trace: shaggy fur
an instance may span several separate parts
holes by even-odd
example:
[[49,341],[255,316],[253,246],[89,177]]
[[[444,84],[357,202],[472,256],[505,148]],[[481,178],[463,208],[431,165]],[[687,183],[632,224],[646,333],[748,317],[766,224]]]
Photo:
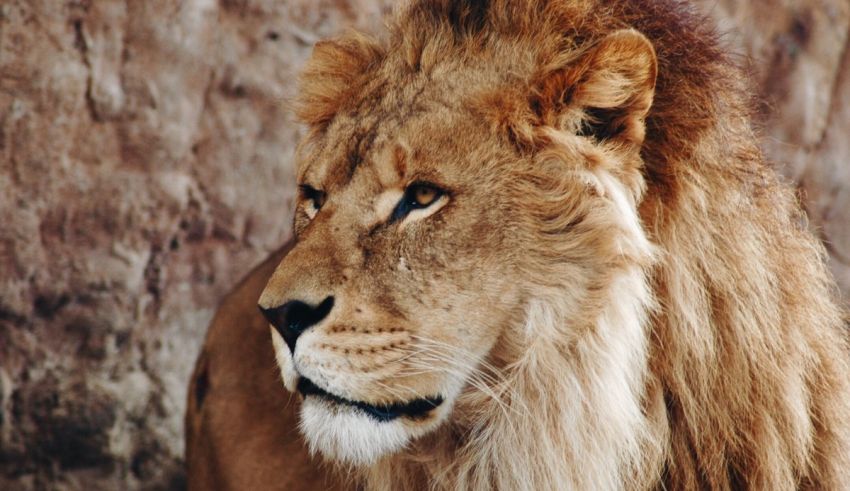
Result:
[[[297,243],[269,281],[259,303],[268,309],[294,299],[315,303],[332,294],[337,300],[329,317],[300,337],[294,358],[274,330],[276,354],[289,389],[304,375],[338,396],[379,405],[438,394],[447,400],[425,420],[382,423],[313,403],[302,407],[302,429],[311,448],[352,469],[372,489],[531,489],[840,489],[850,480],[850,348],[821,247],[807,231],[791,190],[776,179],[755,144],[741,72],[723,55],[705,21],[676,0],[415,0],[398,11],[383,41],[354,33],[317,45],[304,74],[297,114],[311,128],[299,153],[299,182],[326,193],[322,205],[304,198],[296,216]],[[439,202],[396,223],[388,218],[407,185],[424,180],[447,191]]]

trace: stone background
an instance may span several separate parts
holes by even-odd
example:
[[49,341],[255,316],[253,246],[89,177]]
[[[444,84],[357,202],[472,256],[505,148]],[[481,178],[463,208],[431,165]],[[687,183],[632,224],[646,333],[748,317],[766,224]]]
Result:
[[[284,108],[298,70],[315,41],[350,25],[375,29],[388,0],[0,0],[0,489],[173,489],[182,487],[182,424],[188,375],[217,301],[241,276],[288,237],[293,194],[290,157],[299,131]],[[812,226],[829,247],[832,267],[847,299],[850,287],[850,4],[845,0],[699,0],[699,5],[722,23],[729,45],[751,69],[760,97],[765,150],[785,176],[797,183]]]

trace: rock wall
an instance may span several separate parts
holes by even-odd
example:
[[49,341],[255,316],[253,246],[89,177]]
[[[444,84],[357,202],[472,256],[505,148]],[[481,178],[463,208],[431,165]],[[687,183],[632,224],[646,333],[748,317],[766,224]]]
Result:
[[[0,489],[179,489],[182,485],[182,422],[187,378],[217,301],[244,273],[288,237],[294,192],[290,156],[299,131],[284,108],[298,70],[314,42],[347,26],[374,29],[390,0],[0,0],[0,383]],[[728,30],[728,44],[750,64],[760,95],[765,150],[783,174],[797,183],[812,226],[828,245],[832,265],[846,296],[850,290],[850,11],[847,0],[700,0],[699,4]]]

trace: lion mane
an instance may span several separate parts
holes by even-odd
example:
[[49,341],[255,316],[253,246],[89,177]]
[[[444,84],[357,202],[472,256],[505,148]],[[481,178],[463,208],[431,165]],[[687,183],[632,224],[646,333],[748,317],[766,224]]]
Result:
[[[337,113],[385,74],[387,57],[400,57],[407,72],[437,71],[445,59],[462,59],[518,74],[527,84],[484,86],[474,104],[476,113],[547,169],[566,169],[573,155],[561,137],[567,131],[602,140],[614,136],[621,142],[641,142],[638,151],[623,158],[619,169],[588,175],[586,185],[609,198],[618,236],[577,236],[567,245],[543,237],[528,246],[548,249],[553,255],[596,254],[609,263],[610,277],[596,279],[586,299],[570,298],[571,278],[545,267],[527,272],[548,286],[529,306],[523,322],[538,335],[533,343],[502,341],[488,357],[501,373],[486,396],[476,392],[462,395],[450,420],[441,429],[413,441],[407,448],[356,471],[371,489],[839,489],[850,484],[850,348],[843,314],[818,241],[806,229],[806,222],[791,188],[777,177],[760,152],[751,121],[751,101],[743,73],[725,53],[708,21],[679,0],[414,0],[398,10],[382,40],[354,33],[317,45],[303,75],[296,113],[314,135],[323,132]],[[651,89],[624,92],[614,72],[595,80],[596,93],[582,93],[596,58],[584,56],[594,46],[609,42],[606,64],[637,71],[647,51],[633,51],[635,31],[650,42],[656,58],[655,70],[627,77]],[[572,180],[526,191],[553,230],[568,230],[576,217],[557,215],[552,209],[576,210]],[[596,102],[617,99],[636,119]],[[578,98],[587,101],[581,115],[566,109]],[[580,301],[582,320],[571,317]]]

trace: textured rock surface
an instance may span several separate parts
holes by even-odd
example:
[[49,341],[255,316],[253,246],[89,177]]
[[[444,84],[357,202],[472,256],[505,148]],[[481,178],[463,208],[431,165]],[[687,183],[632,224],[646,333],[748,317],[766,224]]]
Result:
[[[389,0],[183,0],[0,0],[0,269],[0,489],[178,489],[182,482],[182,422],[187,377],[217,300],[254,264],[283,241],[288,234],[293,193],[290,157],[299,129],[290,121],[282,103],[292,94],[294,77],[314,41],[350,25],[373,28]],[[847,296],[850,291],[850,9],[846,0],[703,0],[699,3],[729,31],[728,45],[749,58],[761,99],[766,152],[788,178],[797,181],[813,227],[828,244],[832,266]]]

